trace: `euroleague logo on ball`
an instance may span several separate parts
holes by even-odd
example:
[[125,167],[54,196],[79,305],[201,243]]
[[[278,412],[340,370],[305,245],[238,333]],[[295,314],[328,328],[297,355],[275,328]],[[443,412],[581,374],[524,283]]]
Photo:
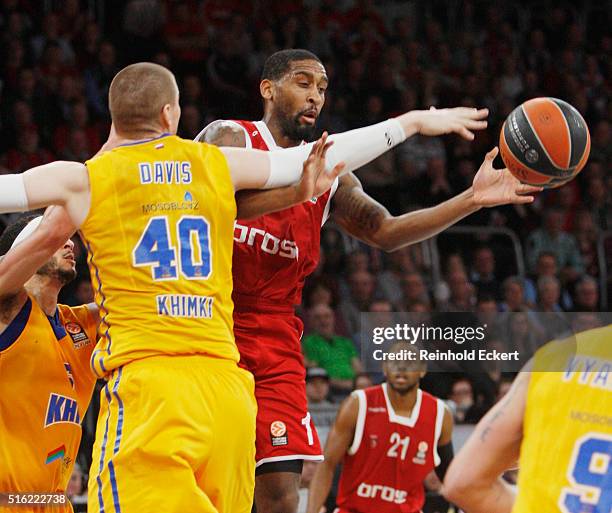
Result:
[[530,163],[534,163],[538,161],[539,157],[539,155],[537,151],[533,149],[529,149],[525,154],[525,156],[526,160]]
[[275,421],[271,423],[270,428],[271,435],[275,437],[280,437],[284,436],[287,430],[286,427],[285,423],[281,421]]

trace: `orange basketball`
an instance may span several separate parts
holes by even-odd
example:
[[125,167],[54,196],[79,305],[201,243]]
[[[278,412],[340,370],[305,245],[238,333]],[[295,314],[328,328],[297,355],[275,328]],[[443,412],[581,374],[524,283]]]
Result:
[[590,152],[590,134],[585,121],[578,111],[572,106],[560,99],[542,97],[526,101],[511,112],[505,121],[500,134],[500,153],[506,167],[523,183],[550,188],[560,186],[574,178],[582,169],[586,163]]

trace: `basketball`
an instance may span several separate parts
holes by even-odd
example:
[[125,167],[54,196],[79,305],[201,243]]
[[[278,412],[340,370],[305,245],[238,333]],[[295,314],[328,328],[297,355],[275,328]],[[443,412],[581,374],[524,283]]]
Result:
[[522,183],[549,188],[558,187],[573,179],[582,169],[586,163],[590,152],[590,134],[585,120],[575,108],[566,102],[556,98],[543,97],[528,100],[513,110],[506,119],[500,133],[500,154],[505,165]]

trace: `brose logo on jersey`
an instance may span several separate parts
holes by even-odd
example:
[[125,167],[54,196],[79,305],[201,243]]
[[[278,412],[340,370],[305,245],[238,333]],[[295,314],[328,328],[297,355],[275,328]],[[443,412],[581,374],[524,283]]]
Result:
[[[254,246],[256,243],[260,245],[261,250],[269,254],[274,255],[278,254],[279,256],[291,259],[298,259],[298,248],[295,241],[283,240],[261,229],[242,225],[235,223],[234,232],[234,241],[238,243],[245,243],[250,246]],[[258,236],[262,238],[258,240]]]
[[79,425],[81,420],[78,410],[78,404],[76,400],[68,397],[53,393],[51,393],[46,414],[44,427],[59,423],[71,423]]
[[403,490],[395,489],[391,487],[377,484],[373,485],[362,482],[357,489],[357,495],[364,498],[368,498],[372,499],[379,498],[387,502],[398,504],[402,504],[406,501],[408,493]]

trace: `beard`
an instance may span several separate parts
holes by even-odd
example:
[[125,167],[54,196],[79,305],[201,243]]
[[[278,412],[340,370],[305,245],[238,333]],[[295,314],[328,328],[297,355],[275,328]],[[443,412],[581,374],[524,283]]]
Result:
[[299,118],[306,111],[301,111],[294,115],[289,112],[285,105],[279,105],[277,109],[277,117],[279,121],[279,125],[284,136],[292,140],[298,142],[304,141],[309,142],[315,138],[316,130],[316,123],[312,125],[301,124]]
[[55,279],[63,286],[69,283],[75,279],[77,275],[77,270],[72,268],[63,269],[59,266],[55,260],[51,260],[41,267],[36,273],[37,274],[42,276],[46,276],[50,278]]

